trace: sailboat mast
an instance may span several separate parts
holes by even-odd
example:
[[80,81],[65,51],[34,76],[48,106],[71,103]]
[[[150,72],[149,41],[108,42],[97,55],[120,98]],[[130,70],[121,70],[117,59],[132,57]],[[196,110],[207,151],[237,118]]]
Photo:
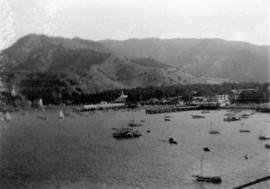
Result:
[[202,172],[203,168],[203,160],[201,158],[200,163],[201,163],[200,170],[200,175],[203,176]]

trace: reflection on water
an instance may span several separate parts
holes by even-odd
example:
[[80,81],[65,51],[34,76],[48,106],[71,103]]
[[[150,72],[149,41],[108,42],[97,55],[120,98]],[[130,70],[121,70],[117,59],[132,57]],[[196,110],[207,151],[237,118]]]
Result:
[[[6,186],[15,183],[20,186],[39,188],[186,188],[190,189],[201,188],[231,188],[259,178],[268,175],[269,151],[264,148],[265,141],[259,141],[258,136],[261,131],[268,135],[268,114],[257,113],[249,118],[234,122],[223,122],[225,111],[212,111],[203,119],[192,119],[191,114],[201,114],[197,111],[166,114],[171,116],[171,121],[164,122],[164,114],[146,115],[143,110],[138,112],[116,111],[100,112],[93,114],[80,115],[76,114],[59,121],[57,112],[47,112],[42,114],[48,119],[38,119],[39,113],[12,114],[13,119],[10,123],[1,122],[1,141],[0,152],[1,158],[0,169],[1,173],[0,186]],[[144,125],[138,128],[143,134],[141,138],[122,140],[115,140],[112,136],[113,128],[127,127],[130,119],[144,120]],[[206,184],[200,184],[193,181],[192,174],[200,174],[200,163],[203,159],[203,174],[207,176],[221,176],[224,182],[220,185]],[[209,134],[212,121],[212,128],[221,132],[218,136]],[[253,186],[253,188],[268,188],[267,182]],[[171,137],[177,141],[179,145],[170,145],[167,141]],[[240,133],[239,129],[249,129],[251,133]],[[203,147],[208,147],[211,151],[205,152]]]

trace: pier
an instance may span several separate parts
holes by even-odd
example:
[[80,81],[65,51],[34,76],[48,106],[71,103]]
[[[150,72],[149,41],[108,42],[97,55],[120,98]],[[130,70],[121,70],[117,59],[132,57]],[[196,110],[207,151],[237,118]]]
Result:
[[145,110],[145,113],[148,114],[160,114],[164,113],[177,112],[186,111],[197,110],[201,108],[198,106],[159,106],[157,107],[152,107]]

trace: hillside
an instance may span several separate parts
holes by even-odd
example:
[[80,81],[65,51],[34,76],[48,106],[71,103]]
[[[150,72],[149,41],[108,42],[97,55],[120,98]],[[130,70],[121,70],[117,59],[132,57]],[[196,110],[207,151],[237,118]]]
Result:
[[150,38],[146,39],[131,39],[124,41],[108,40],[98,41],[115,53],[120,53],[123,55],[136,58],[153,58],[168,65],[176,67],[183,71],[184,71],[197,77],[210,78],[218,78],[240,81],[256,81],[260,82],[269,81],[269,46],[258,46],[242,42],[230,41],[226,41],[218,39],[167,39]]
[[34,93],[38,95],[45,93],[52,93],[57,97],[61,92],[70,95],[75,95],[81,93],[92,93],[99,92],[103,90],[118,88],[128,88],[154,86],[169,85],[191,83],[197,83],[201,81],[191,75],[174,68],[152,58],[129,58],[126,56],[115,53],[108,48],[99,43],[93,41],[83,40],[78,38],[68,39],[57,37],[49,37],[42,35],[31,34],[20,39],[14,44],[3,52],[3,56],[1,64],[4,64],[7,75],[5,80],[9,86],[14,85],[20,91],[28,95]]

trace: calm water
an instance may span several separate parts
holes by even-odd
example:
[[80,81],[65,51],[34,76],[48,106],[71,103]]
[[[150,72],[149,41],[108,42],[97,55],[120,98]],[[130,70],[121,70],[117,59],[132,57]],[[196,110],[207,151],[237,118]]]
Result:
[[[201,114],[197,111],[165,114],[171,116],[171,122],[164,122],[164,114],[146,115],[143,110],[137,112],[131,111],[112,111],[81,115],[74,114],[73,118],[67,117],[63,120],[58,120],[56,112],[42,113],[49,118],[45,121],[37,118],[38,113],[12,114],[13,120],[9,123],[1,122],[1,136],[0,153],[1,157],[0,170],[4,175],[0,181],[5,185],[11,184],[10,180],[18,178],[17,186],[27,188],[153,188],[222,189],[231,188],[262,177],[269,175],[269,151],[263,147],[266,142],[258,140],[259,132],[269,135],[269,114],[257,113],[249,118],[234,122],[223,122],[225,111],[212,111],[203,119],[192,119],[191,114]],[[112,138],[112,128],[127,127],[129,119],[144,120],[144,126],[137,128],[142,131],[143,136],[139,138],[126,140],[116,140]],[[203,175],[221,176],[224,182],[220,185],[206,184],[200,184],[193,181],[192,174],[200,174],[200,162],[203,158]],[[209,135],[211,121],[214,129],[221,131],[221,135]],[[269,183],[265,182],[248,188],[269,188]],[[178,145],[171,145],[166,142],[170,136],[178,141]],[[239,129],[250,129],[252,133],[239,133]],[[204,152],[202,147],[209,147],[211,152]],[[151,129],[151,134],[145,131]],[[243,157],[248,155],[248,161]]]

